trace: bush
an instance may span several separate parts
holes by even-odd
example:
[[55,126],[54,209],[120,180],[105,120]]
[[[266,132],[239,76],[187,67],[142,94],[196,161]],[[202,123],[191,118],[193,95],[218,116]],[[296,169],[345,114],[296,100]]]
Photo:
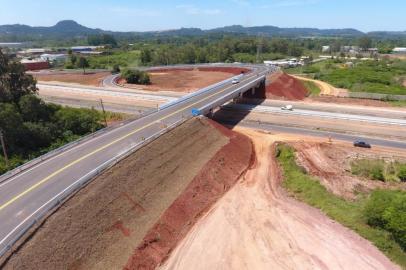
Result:
[[146,85],[150,84],[150,79],[149,74],[143,71],[135,70],[126,70],[120,75],[130,84],[141,84]]
[[115,64],[117,65],[114,65],[112,70],[112,74],[116,74],[121,72],[119,65]]
[[366,204],[364,211],[365,218],[370,226],[378,227],[391,233],[395,241],[401,246],[403,250],[406,250],[406,192],[385,190],[377,190],[372,193],[370,198]]
[[397,175],[400,180],[400,181],[405,182],[406,182],[406,165],[404,164],[399,166],[399,170],[397,174]]
[[359,159],[361,160],[356,160],[352,162],[351,163],[351,170],[353,174],[371,179],[376,180],[384,181],[385,179],[384,175],[385,163],[383,160],[377,160]]

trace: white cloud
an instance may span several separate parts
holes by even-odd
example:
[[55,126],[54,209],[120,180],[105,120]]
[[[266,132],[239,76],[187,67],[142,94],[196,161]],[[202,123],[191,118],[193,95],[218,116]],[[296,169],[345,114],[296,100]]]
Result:
[[186,14],[191,15],[217,15],[223,12],[219,9],[205,9],[199,8],[193,5],[183,4],[185,5],[179,5],[175,7],[178,9],[183,10]]

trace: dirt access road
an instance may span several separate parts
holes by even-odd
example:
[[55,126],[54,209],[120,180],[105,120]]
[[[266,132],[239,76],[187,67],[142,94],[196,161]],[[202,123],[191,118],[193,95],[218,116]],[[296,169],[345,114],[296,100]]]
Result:
[[399,269],[375,247],[370,243],[353,232],[328,218],[318,210],[297,201],[287,196],[280,186],[281,180],[277,164],[274,158],[274,142],[282,138],[243,129],[239,129],[253,140],[257,156],[256,165],[219,201],[208,212],[194,227],[173,252],[164,265],[160,269],[284,269]]
[[304,77],[295,75],[290,75],[293,77],[297,79],[305,81],[309,81],[315,83],[320,89],[321,90],[320,95],[332,96],[341,97],[348,97],[348,90],[344,89],[337,88],[325,82]]

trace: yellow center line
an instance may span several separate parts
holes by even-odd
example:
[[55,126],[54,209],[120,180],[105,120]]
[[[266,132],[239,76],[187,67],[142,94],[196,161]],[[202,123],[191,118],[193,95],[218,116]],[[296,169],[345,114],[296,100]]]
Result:
[[[189,108],[210,98],[226,91],[233,87],[235,85],[232,85],[219,92],[217,92],[202,99],[193,103],[174,112],[161,118],[156,120],[125,135],[93,151],[70,163],[54,172],[38,182],[0,206],[0,211],[19,199],[25,195],[29,193],[48,181],[55,176],[83,160],[99,152],[120,141],[121,141],[138,132],[149,127],[158,122],[168,118],[184,110]],[[252,78],[252,76],[242,81],[242,82],[246,81]]]

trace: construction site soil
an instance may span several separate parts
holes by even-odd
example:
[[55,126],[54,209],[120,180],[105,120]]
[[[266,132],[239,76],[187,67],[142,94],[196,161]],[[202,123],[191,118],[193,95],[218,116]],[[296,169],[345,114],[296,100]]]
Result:
[[301,81],[285,73],[281,72],[275,73],[267,76],[266,94],[266,98],[271,99],[275,99],[298,100],[302,100],[308,95],[308,91]]
[[[256,156],[254,165],[243,175],[235,186],[228,192],[203,216],[199,220],[173,251],[164,264],[159,267],[160,270],[177,269],[192,269],[196,270],[215,269],[348,269],[399,269],[375,247],[368,241],[359,236],[349,229],[330,219],[319,210],[297,201],[288,195],[286,191],[281,187],[282,177],[279,167],[275,158],[275,144],[286,137],[281,135],[275,136],[271,134],[239,128],[239,131],[251,138],[254,144]],[[291,141],[300,141],[301,137],[293,137]]]
[[163,91],[186,92],[192,92],[207,86],[229,78],[234,75],[249,71],[243,68],[225,67],[199,67],[197,68],[178,68],[156,69],[149,71],[151,81],[151,85],[141,85],[127,84],[124,79],[119,79],[117,83],[127,88],[140,89],[154,91]]
[[147,145],[98,177],[68,200],[44,222],[0,267],[2,269],[121,269],[125,267],[129,269],[149,269],[163,260],[201,215],[236,182],[240,175],[250,166],[252,157],[252,146],[248,138],[228,130],[208,120],[202,119],[192,119]]
[[109,72],[89,72],[85,74],[81,73],[33,73],[34,78],[39,81],[46,81],[72,83],[87,85],[95,86],[99,86],[105,77],[112,74]]
[[374,189],[380,188],[391,189],[399,189],[406,190],[406,183],[387,182],[375,181],[366,179],[362,179],[351,174],[351,161],[358,159],[381,159],[395,161],[406,161],[406,155],[399,152],[380,151],[372,149],[368,150],[355,148],[340,144],[332,144],[325,142],[301,142],[290,143],[296,150],[296,157],[299,164],[310,174],[317,177],[322,185],[329,191],[337,195],[347,199],[355,199],[357,194],[369,192]]

